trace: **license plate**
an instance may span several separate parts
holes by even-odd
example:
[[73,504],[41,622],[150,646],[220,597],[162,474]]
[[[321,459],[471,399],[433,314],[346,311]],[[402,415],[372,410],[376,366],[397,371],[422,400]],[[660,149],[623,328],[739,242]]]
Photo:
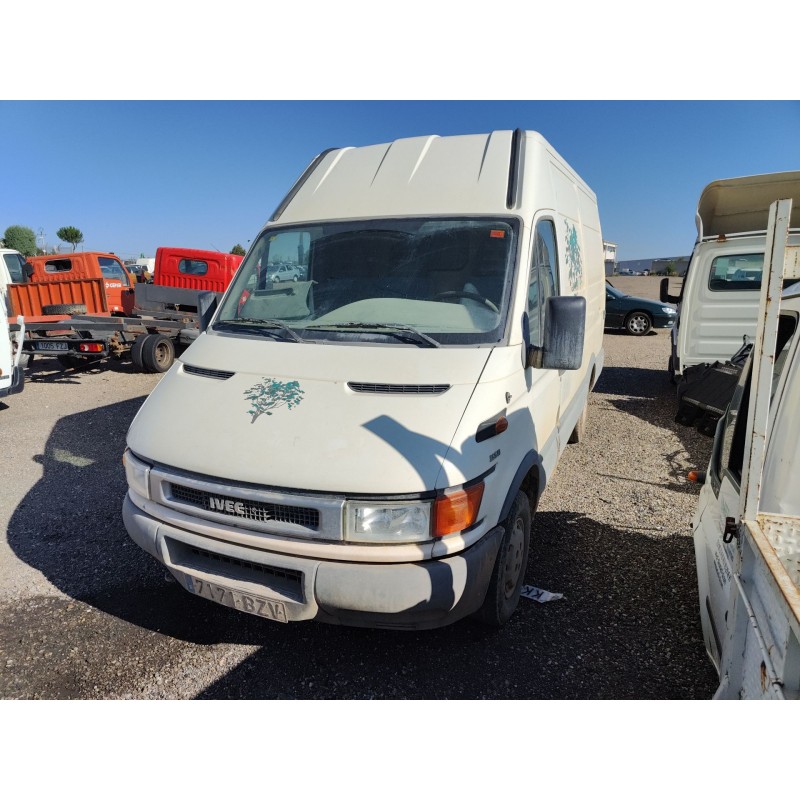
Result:
[[33,343],[36,350],[55,351],[65,351],[69,350],[69,346],[67,342],[42,342],[38,341]]
[[225,606],[272,620],[284,623],[288,622],[284,603],[280,601],[263,599],[252,595],[216,585],[207,581],[190,576],[186,576],[187,589],[195,594]]

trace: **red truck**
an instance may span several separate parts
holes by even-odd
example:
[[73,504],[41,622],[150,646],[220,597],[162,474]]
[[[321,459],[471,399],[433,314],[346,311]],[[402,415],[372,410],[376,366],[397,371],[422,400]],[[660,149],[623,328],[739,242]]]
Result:
[[227,288],[242,260],[242,256],[215,251],[170,247],[159,247],[156,252],[153,282],[135,285],[136,308],[141,311],[184,311],[197,312],[197,295],[202,292],[212,291],[217,294],[219,299]]
[[[69,275],[75,285],[73,296],[64,296],[62,305],[46,308],[52,313],[61,312],[67,316],[41,318],[29,328],[23,348],[28,355],[39,354],[55,355],[64,366],[75,367],[86,361],[129,354],[135,367],[146,372],[166,372],[174,361],[176,351],[188,346],[199,333],[199,294],[213,292],[221,297],[242,260],[241,256],[211,251],[181,248],[158,248],[152,283],[138,283],[113,254],[96,253],[31,259],[35,279],[44,278],[37,287],[67,286]],[[95,301],[98,288],[93,282],[103,284],[99,290],[106,307]],[[90,276],[95,268],[104,270],[102,279]],[[95,260],[75,258],[86,255],[92,256]],[[72,261],[68,268],[65,259]]]
[[[42,287],[37,290],[43,297],[57,298],[62,305],[86,305],[84,309],[65,313],[107,313],[120,316],[128,316],[133,312],[134,302],[133,288],[135,281],[118,257],[112,253],[96,252],[92,251],[29,257],[28,262],[33,268],[29,283]],[[105,299],[105,309],[101,308],[96,298],[96,285],[98,281]]]

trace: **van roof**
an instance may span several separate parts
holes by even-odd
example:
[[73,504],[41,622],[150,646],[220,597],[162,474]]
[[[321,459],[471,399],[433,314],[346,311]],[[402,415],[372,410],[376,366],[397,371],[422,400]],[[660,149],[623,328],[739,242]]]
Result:
[[741,177],[714,181],[706,186],[701,194],[696,214],[698,241],[708,237],[738,233],[766,231],[768,221],[769,207],[775,200],[789,198],[794,199],[790,228],[800,228],[800,170]]
[[441,137],[436,135],[399,139],[392,142],[361,147],[347,147],[325,151],[315,159],[273,215],[270,221],[290,222],[331,219],[449,214],[484,214],[519,213],[532,198],[523,185],[552,180],[544,162],[555,163],[568,181],[579,186],[596,206],[596,196],[546,140],[537,132],[503,130],[489,133]]

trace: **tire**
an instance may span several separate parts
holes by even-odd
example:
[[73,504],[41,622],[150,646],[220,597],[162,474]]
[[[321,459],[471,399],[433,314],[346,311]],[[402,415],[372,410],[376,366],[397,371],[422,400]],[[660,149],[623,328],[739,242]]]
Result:
[[145,341],[148,338],[149,334],[142,334],[135,339],[130,352],[132,362],[135,368],[140,371],[144,371],[144,365],[142,359],[142,348]]
[[481,608],[474,614],[478,621],[490,627],[499,628],[509,620],[517,607],[524,581],[529,550],[531,527],[531,513],[529,501],[526,495],[521,491],[517,493],[507,519],[501,524],[505,530],[496,559],[486,596]]
[[164,373],[168,371],[173,364],[175,359],[174,345],[171,339],[161,334],[152,334],[146,337],[142,345],[141,353],[144,369],[149,372],[158,373]]
[[652,319],[646,312],[636,311],[628,315],[625,321],[625,328],[630,335],[640,336],[647,334],[652,327]]
[[569,436],[568,443],[575,444],[583,442],[586,437],[586,428],[588,417],[588,396],[581,415],[573,431]]
[[53,304],[51,305],[44,305],[42,308],[42,312],[44,316],[55,315],[62,315],[87,314],[87,308],[85,304]]

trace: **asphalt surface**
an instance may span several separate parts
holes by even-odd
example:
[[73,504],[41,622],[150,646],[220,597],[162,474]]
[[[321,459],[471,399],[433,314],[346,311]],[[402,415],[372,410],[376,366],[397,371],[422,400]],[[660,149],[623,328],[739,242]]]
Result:
[[[501,631],[489,631],[469,619],[432,632],[373,631],[311,623],[275,624],[198,599],[165,578],[163,569],[128,539],[120,516],[126,486],[121,459],[127,427],[159,377],[136,373],[130,363],[118,362],[78,372],[62,370],[56,359],[40,358],[31,366],[25,392],[0,402],[0,444],[5,464],[0,501],[0,698],[411,699],[679,699],[710,698],[718,682],[701,640],[693,547],[689,525],[699,489],[684,479],[688,469],[706,464],[712,440],[674,423],[675,395],[665,373],[670,338],[663,330],[640,338],[612,332],[605,334],[606,368],[591,398],[586,442],[568,447],[537,510],[526,583],[565,595],[562,599],[542,604],[523,598],[516,614]],[[635,288],[655,285],[651,279],[627,278]]]

